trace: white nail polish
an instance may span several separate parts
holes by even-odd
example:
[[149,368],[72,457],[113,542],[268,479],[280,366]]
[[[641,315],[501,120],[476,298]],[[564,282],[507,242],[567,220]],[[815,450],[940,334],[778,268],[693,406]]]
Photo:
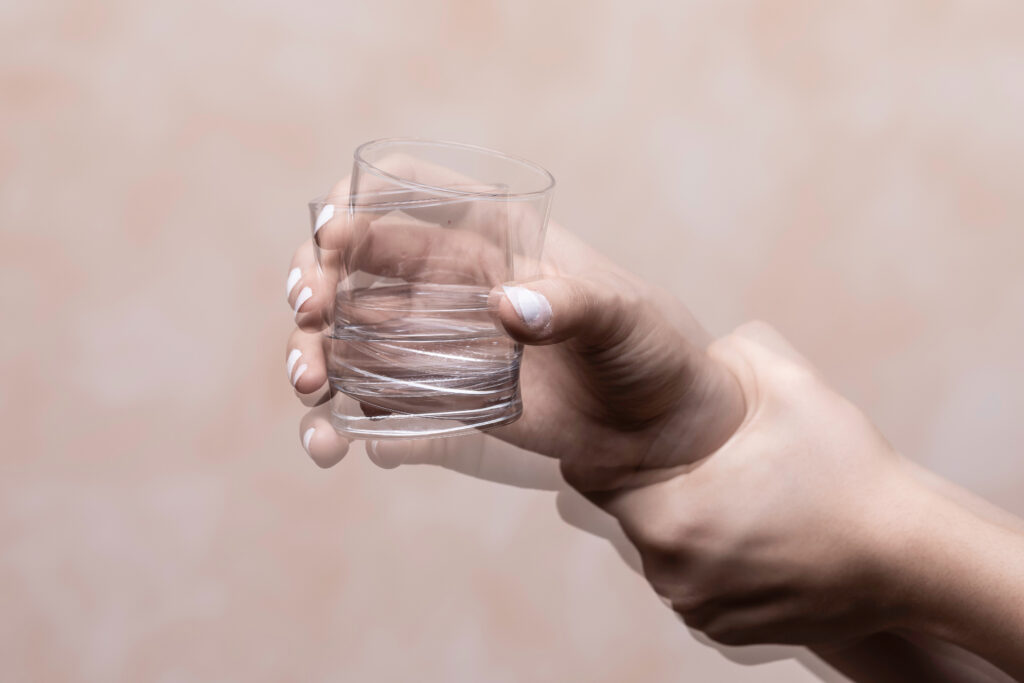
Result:
[[290,296],[291,293],[295,286],[301,278],[301,269],[296,267],[292,269],[289,273],[287,280],[287,292],[286,296]]
[[302,306],[308,299],[312,297],[312,291],[310,287],[304,287],[300,292],[296,301],[294,309],[296,315],[298,314]]
[[287,361],[287,370],[289,378],[291,378],[293,367],[294,369],[295,364],[301,356],[301,352],[297,349],[293,349],[289,354]]
[[307,453],[309,453],[309,448],[311,440],[316,430],[315,427],[309,427],[304,433],[302,439],[303,446]]
[[333,204],[328,204],[322,208],[317,217],[314,230],[314,235],[318,232],[320,228],[330,220],[334,216],[335,209]]
[[542,294],[526,288],[514,286],[503,286],[504,291],[517,314],[526,326],[535,329],[541,329],[550,322],[552,312],[549,302]]
[[301,364],[298,368],[293,378],[292,377],[292,382],[293,386],[296,386],[300,378],[307,369],[309,365],[305,364]]

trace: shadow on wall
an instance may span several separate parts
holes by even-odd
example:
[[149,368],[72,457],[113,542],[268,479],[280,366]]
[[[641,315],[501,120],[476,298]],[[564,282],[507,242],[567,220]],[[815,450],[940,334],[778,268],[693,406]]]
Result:
[[[563,521],[576,528],[608,541],[626,564],[634,571],[642,575],[642,561],[636,549],[625,536],[616,520],[566,484],[560,473],[557,460],[526,451],[482,433],[438,439],[371,441],[366,444],[367,457],[376,465],[385,469],[416,465],[438,466],[460,474],[492,482],[523,488],[556,492],[556,510]],[[805,648],[792,646],[768,645],[733,647],[717,644],[695,629],[688,629],[693,637],[735,664],[750,666],[793,658],[825,683],[841,683],[847,680]]]

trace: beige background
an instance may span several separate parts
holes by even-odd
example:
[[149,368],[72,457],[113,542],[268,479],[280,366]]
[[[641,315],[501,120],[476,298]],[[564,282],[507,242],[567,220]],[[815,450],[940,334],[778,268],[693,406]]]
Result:
[[[1024,4],[976,1],[514,2],[100,2],[0,2],[0,291],[4,322],[0,342],[0,677],[5,681],[809,681],[817,679],[794,660],[744,667],[692,638],[605,540],[564,523],[556,511],[555,492],[493,483],[427,465],[378,470],[358,448],[332,472],[315,469],[300,448],[296,424],[303,411],[285,380],[283,345],[292,320],[282,297],[290,252],[307,234],[305,201],[346,173],[356,143],[392,134],[437,137],[491,146],[537,160],[559,178],[554,216],[627,266],[677,292],[717,334],[752,316],[774,322],[909,455],[1018,513],[1024,513],[1024,381]],[[554,469],[525,482],[555,487]]]

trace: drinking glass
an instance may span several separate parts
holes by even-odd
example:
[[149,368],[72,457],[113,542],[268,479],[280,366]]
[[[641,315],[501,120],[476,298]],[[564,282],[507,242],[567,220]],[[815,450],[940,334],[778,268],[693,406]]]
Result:
[[316,257],[324,279],[335,285],[335,302],[324,323],[332,421],[337,431],[360,440],[451,436],[510,423],[522,414],[519,378],[522,347],[505,334],[487,304],[503,282],[537,276],[555,179],[534,163],[477,146],[415,139],[386,139],[365,143],[356,149],[349,192],[330,194],[309,203]]

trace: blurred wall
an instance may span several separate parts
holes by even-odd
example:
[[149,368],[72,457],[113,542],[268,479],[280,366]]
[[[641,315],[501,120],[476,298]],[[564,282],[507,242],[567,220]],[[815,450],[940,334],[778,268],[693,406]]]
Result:
[[282,293],[291,252],[308,233],[305,202],[347,173],[355,144],[395,134],[445,138],[496,147],[541,162],[559,178],[554,217],[630,268],[676,291],[717,334],[753,316],[775,323],[910,456],[1023,515],[1024,353],[1024,5],[1018,2],[936,1],[518,2],[105,2],[4,0],[0,5],[0,289],[4,323],[0,341],[0,678],[6,681],[540,681],[816,681],[792,659],[745,667],[694,640],[606,541],[561,522],[552,491],[497,484],[426,465],[378,470],[357,447],[334,471],[319,471],[306,459],[297,436],[300,406],[285,380],[283,344],[292,324]]

